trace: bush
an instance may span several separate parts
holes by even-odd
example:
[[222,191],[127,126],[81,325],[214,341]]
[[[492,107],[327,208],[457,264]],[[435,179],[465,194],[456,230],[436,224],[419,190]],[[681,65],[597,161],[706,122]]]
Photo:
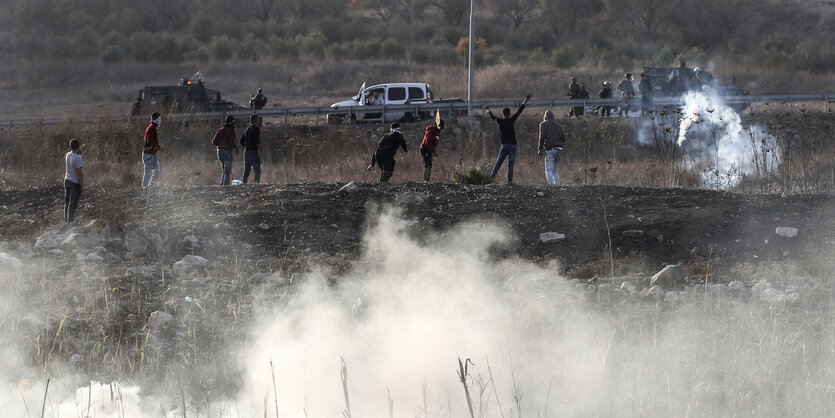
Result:
[[574,48],[568,45],[552,51],[550,60],[553,65],[559,68],[567,68],[571,67],[575,65],[577,61],[577,53]]
[[127,54],[121,46],[115,45],[107,45],[104,49],[101,56],[102,60],[105,64],[110,64],[122,62],[126,58]]
[[461,184],[489,184],[493,182],[493,180],[487,172],[477,167],[472,167],[463,172],[455,172],[453,175],[453,182]]
[[212,58],[219,62],[225,62],[232,58],[233,55],[237,46],[236,42],[224,35],[213,37],[210,48]]
[[328,43],[327,38],[320,32],[316,31],[304,36],[297,36],[296,40],[300,45],[300,50],[306,55],[310,57],[319,58],[323,57]]
[[402,44],[397,41],[393,39],[386,39],[380,43],[379,56],[383,58],[394,59],[401,59],[405,57],[406,49]]
[[299,44],[295,40],[283,38],[276,36],[270,37],[269,46],[271,55],[276,58],[286,58],[290,59],[297,58],[299,54]]

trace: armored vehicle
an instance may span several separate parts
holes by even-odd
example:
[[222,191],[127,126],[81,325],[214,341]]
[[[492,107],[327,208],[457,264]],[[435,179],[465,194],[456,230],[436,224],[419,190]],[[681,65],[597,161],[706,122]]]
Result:
[[131,107],[131,115],[149,114],[153,112],[170,113],[207,112],[237,110],[244,110],[249,108],[232,102],[223,100],[220,91],[205,88],[204,81],[198,73],[190,79],[182,79],[177,85],[147,86],[140,90],[137,98]]

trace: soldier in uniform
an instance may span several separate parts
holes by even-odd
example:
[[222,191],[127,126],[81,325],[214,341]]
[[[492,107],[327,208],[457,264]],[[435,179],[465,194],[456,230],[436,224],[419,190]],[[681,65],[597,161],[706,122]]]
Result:
[[[575,100],[584,98],[583,90],[577,82],[576,78],[573,75],[570,80],[568,95],[569,99]],[[569,117],[576,117],[584,115],[584,106],[575,106],[571,108],[569,113]],[[587,92],[586,95],[587,98]]]
[[260,87],[257,91],[257,95],[251,98],[250,105],[251,109],[258,110],[263,109],[267,103],[267,99],[265,95],[264,96],[263,91]]

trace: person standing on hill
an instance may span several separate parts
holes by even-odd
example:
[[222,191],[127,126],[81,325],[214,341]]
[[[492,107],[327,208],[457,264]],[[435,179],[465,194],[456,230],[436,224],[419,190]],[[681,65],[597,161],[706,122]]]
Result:
[[565,136],[562,127],[556,120],[552,109],[545,110],[543,121],[539,124],[539,132],[538,155],[545,153],[545,162],[546,180],[548,184],[554,185],[558,185],[560,182],[558,170],[558,166],[561,160],[565,141]]
[[532,96],[528,93],[524,99],[522,104],[512,116],[510,108],[503,108],[503,118],[499,118],[493,115],[488,105],[483,106],[490,117],[497,122],[500,130],[501,147],[495,164],[490,176],[495,179],[501,166],[506,158],[508,158],[508,183],[513,183],[513,169],[515,161],[517,144],[515,132],[515,121],[521,113]]
[[233,116],[229,115],[225,117],[224,126],[217,131],[212,140],[212,144],[216,146],[217,156],[222,168],[221,185],[229,185],[231,176],[232,166],[234,156],[231,152],[239,153],[239,149],[236,142],[236,136],[234,126],[235,120]]
[[263,91],[260,87],[257,91],[257,95],[251,98],[250,103],[250,108],[255,110],[259,110],[264,108],[267,102],[267,98],[263,93]]
[[441,118],[437,124],[433,124],[425,128],[425,135],[420,146],[420,151],[424,164],[424,181],[429,183],[433,162],[433,157],[437,155],[437,146],[440,138],[440,134],[444,127],[444,122]]
[[158,182],[161,175],[157,152],[163,149],[159,144],[158,133],[158,129],[161,123],[160,113],[154,112],[152,115],[151,120],[145,131],[142,158],[144,165],[144,174],[142,182],[142,188],[144,189],[149,187],[154,183]]
[[633,80],[634,78],[632,73],[626,73],[623,80],[619,84],[616,89],[621,92],[620,96],[620,100],[622,103],[620,106],[620,114],[627,117],[630,109],[629,101],[636,96]]
[[64,210],[64,219],[68,224],[74,221],[75,214],[83,187],[83,163],[81,153],[80,141],[76,139],[71,139],[70,144],[71,150],[65,155],[65,164],[66,168],[64,180],[65,195]]
[[[598,94],[598,98],[604,99],[608,99],[613,97],[613,93],[611,87],[611,81],[603,81],[603,87]],[[603,117],[607,117],[611,115],[612,106],[602,105],[604,106],[600,106],[600,115]]]
[[392,177],[395,166],[395,161],[394,157],[398,149],[402,147],[404,152],[408,152],[404,136],[401,132],[401,128],[399,122],[395,122],[390,125],[390,132],[381,137],[372,156],[371,162],[367,169],[368,171],[376,164],[380,167],[381,171],[379,182],[386,183]]
[[[577,82],[576,78],[573,75],[570,79],[569,89],[568,94],[568,98],[574,100],[583,99],[588,97],[587,91],[584,96],[584,89]],[[574,117],[583,116],[584,112],[584,106],[573,106],[569,113],[569,117]]]
[[260,117],[256,114],[250,115],[250,125],[242,136],[240,142],[241,146],[244,147],[244,159],[245,165],[242,178],[242,182],[247,184],[251,168],[254,172],[254,183],[260,183],[261,174],[260,141],[261,130],[260,125]]

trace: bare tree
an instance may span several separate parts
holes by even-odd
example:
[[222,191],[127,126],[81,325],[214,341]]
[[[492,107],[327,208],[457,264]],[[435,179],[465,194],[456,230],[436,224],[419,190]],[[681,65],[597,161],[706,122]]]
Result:
[[253,6],[253,12],[255,17],[263,22],[266,22],[270,20],[278,2],[278,0],[252,0]]
[[470,2],[469,0],[431,0],[431,4],[440,11],[444,18],[450,25],[457,26],[461,23],[462,19],[469,10]]
[[540,0],[489,0],[489,3],[497,13],[511,21],[514,29],[519,29],[523,23],[535,15],[539,8],[540,4]]

